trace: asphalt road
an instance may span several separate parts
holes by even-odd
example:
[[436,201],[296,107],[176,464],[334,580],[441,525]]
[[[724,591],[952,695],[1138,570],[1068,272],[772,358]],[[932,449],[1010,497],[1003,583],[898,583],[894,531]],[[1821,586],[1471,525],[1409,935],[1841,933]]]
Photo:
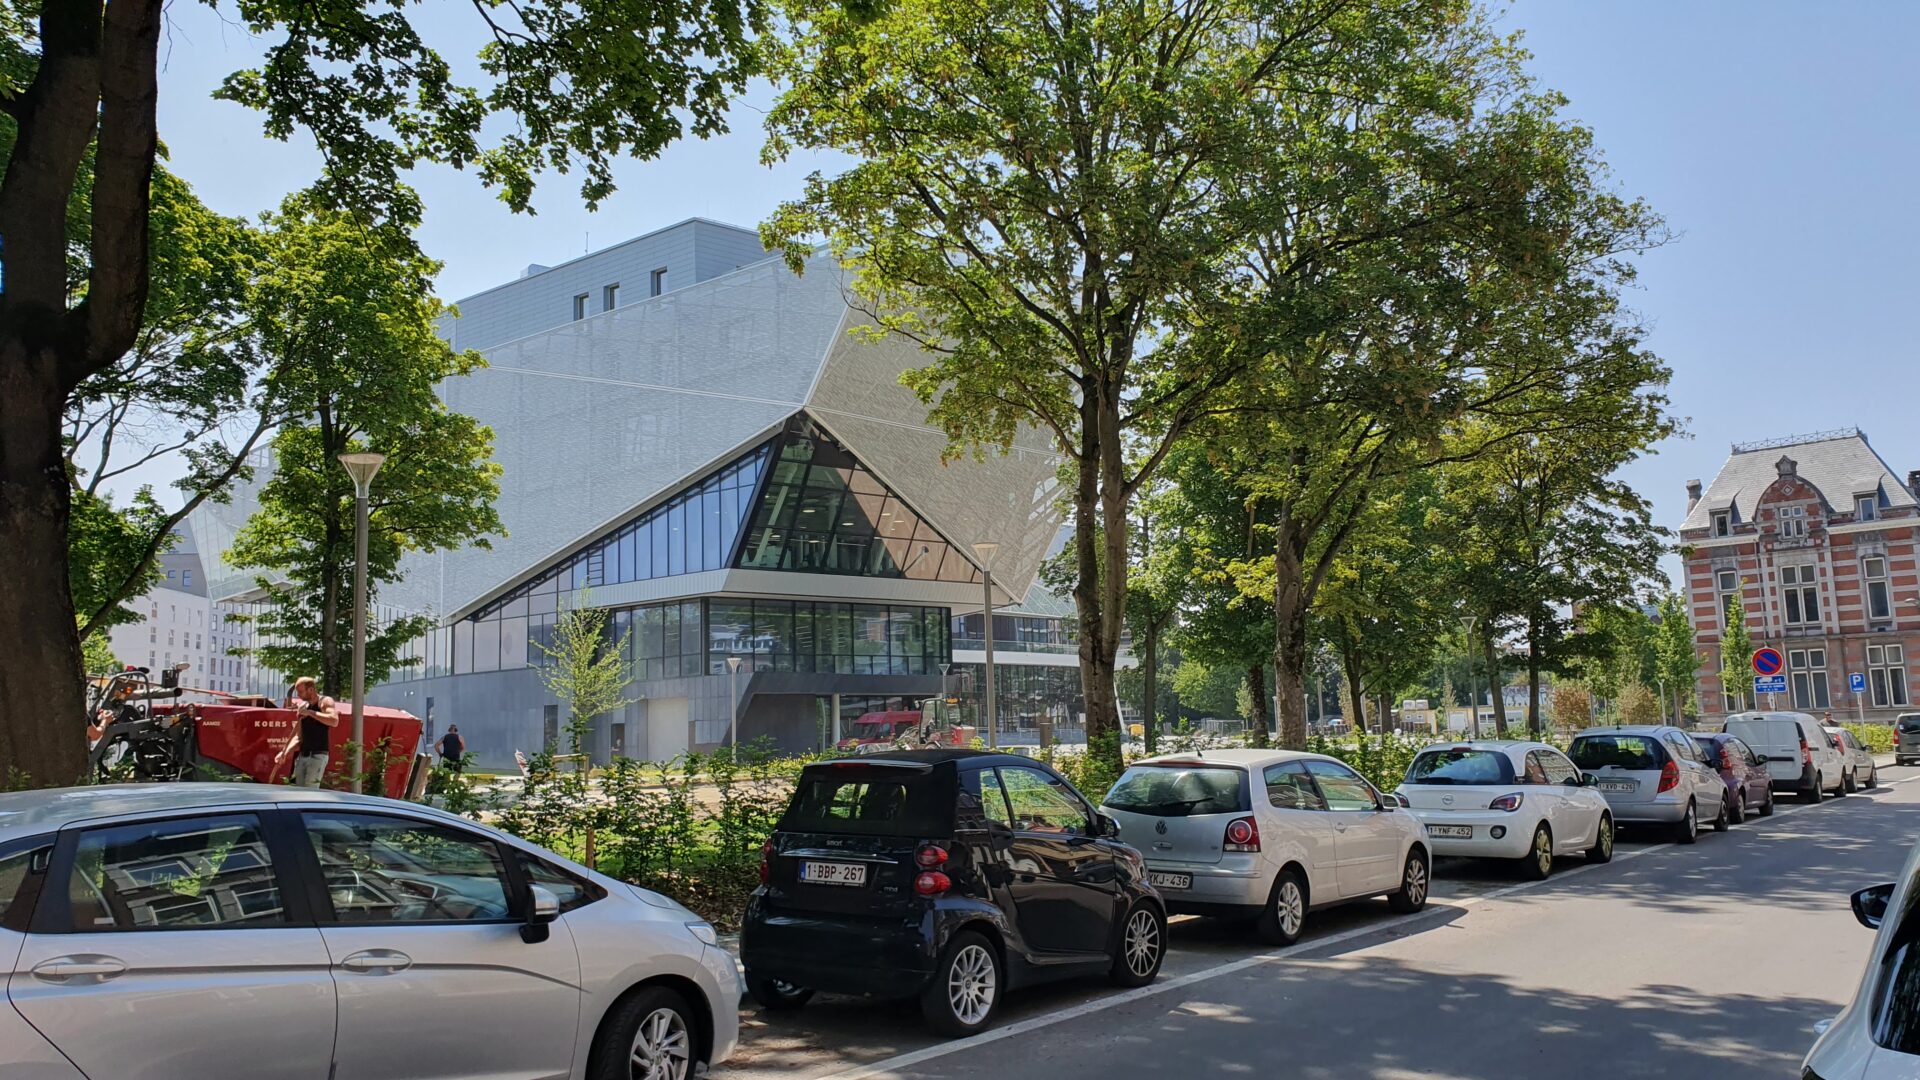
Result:
[[714,1075],[722,1080],[933,1078],[1044,1080],[1123,1075],[1274,1076],[1314,1080],[1511,1080],[1515,1077],[1793,1077],[1818,1020],[1832,1016],[1852,994],[1873,937],[1849,912],[1850,891],[1895,876],[1920,827],[1920,771],[1883,767],[1880,789],[1808,807],[1782,800],[1779,812],[1685,847],[1623,833],[1613,864],[1590,867],[1568,859],[1547,883],[1520,883],[1503,869],[1447,859],[1436,868],[1432,901],[1419,916],[1392,916],[1382,900],[1316,913],[1299,945],[1273,952],[1208,919],[1176,919],[1161,979],[1143,990],[1118,991],[1095,979],[1022,991],[1006,1000],[996,1029],[967,1040],[943,1043],[924,1030],[915,1004],[822,996],[796,1014],[743,1016],[743,1049]]

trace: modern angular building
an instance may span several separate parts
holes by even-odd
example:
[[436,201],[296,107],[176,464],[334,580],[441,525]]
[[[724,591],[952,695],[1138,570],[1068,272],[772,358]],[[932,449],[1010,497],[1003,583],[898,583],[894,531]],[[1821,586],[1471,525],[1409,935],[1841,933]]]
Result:
[[[1910,659],[1920,659],[1920,470],[1909,471],[1904,484],[1856,428],[1735,446],[1711,484],[1688,483],[1689,513],[1679,530],[1691,623],[1707,663],[1698,674],[1697,691],[1701,715],[1709,719],[1743,707],[1774,707],[1833,714],[1836,720],[1887,720],[1914,708]],[[1739,596],[1753,644],[1778,648],[1786,661],[1785,692],[1743,703],[1728,695],[1720,679],[1720,648],[1735,595]]]
[[[489,366],[442,387],[447,405],[492,427],[503,478],[498,508],[508,533],[486,550],[468,549],[409,559],[403,583],[380,591],[378,611],[433,612],[442,626],[416,645],[417,666],[369,693],[370,702],[411,709],[438,731],[455,722],[483,764],[503,764],[552,740],[566,721],[539,668],[558,611],[583,602],[613,610],[614,639],[626,642],[635,675],[631,706],[597,723],[593,752],[654,759],[725,743],[736,712],[742,742],[765,736],[790,749],[820,745],[855,715],[890,704],[905,707],[943,690],[942,666],[954,663],[954,619],[983,607],[982,542],[999,545],[992,566],[996,605],[1022,602],[1058,529],[1056,458],[1042,435],[1024,431],[1008,452],[944,460],[946,440],[898,377],[928,358],[902,340],[868,341],[854,331],[870,322],[852,303],[847,276],[832,258],[816,256],[798,276],[762,250],[753,232],[695,219],[553,267],[531,266],[521,278],[462,300],[442,331],[457,347],[481,350]],[[208,548],[221,551],[252,508],[244,490],[231,506],[206,508],[194,525]],[[216,600],[251,596],[253,582],[220,566],[208,582]]]

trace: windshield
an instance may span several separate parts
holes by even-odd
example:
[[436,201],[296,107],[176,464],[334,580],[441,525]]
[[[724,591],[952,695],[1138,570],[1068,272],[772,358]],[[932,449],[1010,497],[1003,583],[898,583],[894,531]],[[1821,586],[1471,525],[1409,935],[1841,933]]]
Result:
[[1244,772],[1237,768],[1221,766],[1165,765],[1136,765],[1125,772],[1103,800],[1105,806],[1121,811],[1157,816],[1175,817],[1240,812],[1248,810],[1244,794]]
[[863,721],[855,722],[851,732],[855,738],[881,738],[891,734],[896,725],[891,721]]
[[1496,785],[1513,783],[1513,767],[1507,755],[1485,750],[1459,748],[1424,751],[1416,757],[1408,771],[1405,782],[1412,784],[1445,785]]
[[880,835],[930,835],[944,832],[946,814],[940,813],[939,783],[931,773],[879,767],[867,769],[838,765],[807,769],[778,827],[783,832],[831,832]]
[[1633,735],[1595,735],[1581,737],[1572,744],[1570,755],[1575,765],[1587,770],[1612,767],[1633,771],[1648,771],[1661,769],[1666,759],[1656,740],[1649,737]]

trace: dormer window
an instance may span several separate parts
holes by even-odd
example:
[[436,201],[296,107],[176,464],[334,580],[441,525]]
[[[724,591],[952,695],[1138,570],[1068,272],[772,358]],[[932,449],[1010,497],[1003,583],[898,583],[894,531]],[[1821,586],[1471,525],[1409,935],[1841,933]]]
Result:
[[1779,535],[1784,538],[1800,538],[1806,536],[1805,508],[1800,506],[1782,507],[1777,513]]
[[1856,521],[1869,521],[1877,519],[1877,498],[1871,495],[1856,496],[1855,517]]
[[1712,513],[1712,535],[1719,537],[1730,536],[1730,513],[1725,511]]

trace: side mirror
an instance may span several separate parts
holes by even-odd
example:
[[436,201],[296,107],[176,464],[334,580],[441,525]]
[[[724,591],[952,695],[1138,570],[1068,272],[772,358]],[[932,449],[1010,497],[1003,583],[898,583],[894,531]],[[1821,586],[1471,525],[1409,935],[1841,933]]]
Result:
[[538,884],[534,884],[529,887],[526,923],[521,928],[520,933],[523,941],[529,944],[536,944],[546,941],[550,935],[550,924],[556,920],[561,912],[558,897],[550,889]]
[[1122,832],[1118,821],[1103,811],[1095,813],[1096,835],[1103,838],[1118,838]]
[[1563,782],[1563,786],[1572,787],[1577,787],[1584,786],[1585,782],[1584,778],[1578,775],[1567,777]]
[[1381,810],[1389,810],[1405,808],[1410,808],[1410,800],[1405,796],[1397,792],[1386,792],[1381,795]]
[[1851,897],[1851,905],[1858,922],[1869,928],[1876,929],[1880,927],[1884,919],[1895,887],[1895,883],[1883,883],[1854,892]]

